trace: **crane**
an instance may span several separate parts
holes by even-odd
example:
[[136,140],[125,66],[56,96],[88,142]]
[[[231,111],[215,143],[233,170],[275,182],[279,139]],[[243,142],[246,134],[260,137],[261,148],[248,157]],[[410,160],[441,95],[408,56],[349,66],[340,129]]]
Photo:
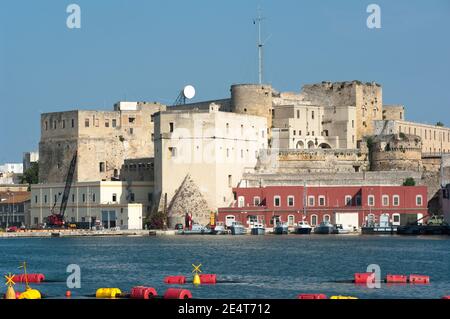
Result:
[[51,215],[47,217],[47,223],[49,227],[63,227],[65,224],[64,217],[70,192],[76,166],[77,160],[77,152],[75,152],[70,163],[68,173],[66,179],[64,191],[62,195],[61,203],[59,213],[55,213],[55,209],[57,202],[56,200],[51,210]]

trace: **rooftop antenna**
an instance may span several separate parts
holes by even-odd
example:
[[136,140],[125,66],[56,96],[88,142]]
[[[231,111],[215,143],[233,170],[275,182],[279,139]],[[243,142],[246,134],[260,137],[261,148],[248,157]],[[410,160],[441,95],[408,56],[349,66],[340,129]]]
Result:
[[195,96],[196,92],[195,88],[191,85],[187,85],[181,90],[176,100],[173,105],[175,106],[178,105],[182,105],[186,104],[186,100],[188,99],[189,100],[193,99]]
[[261,16],[261,8],[259,5],[257,11],[258,15],[257,18],[252,23],[257,24],[258,28],[258,41],[257,45],[258,49],[258,76],[259,84],[262,84],[263,80],[263,48],[265,44],[262,40],[262,36],[261,23],[265,18]]

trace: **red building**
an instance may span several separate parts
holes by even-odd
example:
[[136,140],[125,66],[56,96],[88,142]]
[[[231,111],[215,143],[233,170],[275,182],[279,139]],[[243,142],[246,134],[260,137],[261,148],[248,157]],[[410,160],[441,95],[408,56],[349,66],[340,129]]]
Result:
[[228,227],[234,221],[240,221],[247,227],[254,223],[261,223],[268,227],[272,227],[276,221],[286,222],[291,226],[304,219],[314,226],[326,220],[336,224],[345,224],[358,228],[364,225],[369,220],[377,222],[382,215],[387,216],[390,223],[394,226],[402,225],[427,215],[427,186],[313,186],[309,187],[297,186],[270,186],[257,188],[237,188],[233,190],[235,197],[235,204],[231,207],[219,208],[218,221],[224,222]]

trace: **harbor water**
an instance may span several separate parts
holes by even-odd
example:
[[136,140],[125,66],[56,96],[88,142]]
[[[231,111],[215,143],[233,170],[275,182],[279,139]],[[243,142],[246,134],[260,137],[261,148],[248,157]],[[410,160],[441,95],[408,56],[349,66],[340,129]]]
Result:
[[[293,299],[300,293],[323,293],[329,295],[348,295],[363,298],[440,298],[445,295],[450,295],[450,237],[348,236],[320,235],[302,236],[291,235],[287,236],[174,236],[75,238],[18,238],[0,239],[0,270],[2,274],[23,272],[17,267],[26,260],[29,273],[43,273],[50,282],[31,285],[49,297],[63,297],[66,291],[67,265],[76,264],[81,267],[81,289],[71,289],[73,298],[81,298],[94,294],[98,287],[117,287],[125,292],[138,285],[154,287],[160,295],[169,287],[163,283],[164,277],[170,275],[185,275],[192,279],[192,264],[202,264],[201,271],[218,275],[219,284],[194,287],[191,283],[183,286],[191,291],[194,298]],[[431,276],[431,285],[382,285],[378,290],[352,284],[353,273],[364,272],[369,264],[380,265],[382,278],[387,274],[422,274]],[[0,293],[4,293],[6,288],[3,284]],[[17,290],[23,289],[23,285],[16,285]]]

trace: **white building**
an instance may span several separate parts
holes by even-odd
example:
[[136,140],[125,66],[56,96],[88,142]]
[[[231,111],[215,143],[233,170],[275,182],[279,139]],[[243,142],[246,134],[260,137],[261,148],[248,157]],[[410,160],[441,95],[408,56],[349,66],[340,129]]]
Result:
[[6,163],[2,165],[0,165],[0,173],[8,173],[19,174],[23,174],[23,164],[21,163]]
[[[119,227],[122,229],[142,229],[143,225],[143,218],[150,209],[153,189],[153,182],[133,182],[129,184],[122,181],[97,181],[95,182],[82,182],[74,183],[71,188],[65,213],[65,221],[75,223],[87,223],[91,222],[91,226],[99,222],[106,228]],[[46,218],[51,214],[52,207],[55,205],[55,213],[58,213],[60,207],[62,194],[64,190],[64,184],[38,184],[31,187],[31,224],[36,225],[44,223]]]
[[208,109],[167,111],[158,113],[155,118],[155,193],[163,199],[167,193],[168,204],[185,178],[189,174],[200,190],[211,210],[228,205],[233,201],[232,188],[237,186],[245,169],[254,167],[257,162],[259,150],[267,148],[267,119],[263,117],[227,112],[220,112],[218,104],[212,103]]

